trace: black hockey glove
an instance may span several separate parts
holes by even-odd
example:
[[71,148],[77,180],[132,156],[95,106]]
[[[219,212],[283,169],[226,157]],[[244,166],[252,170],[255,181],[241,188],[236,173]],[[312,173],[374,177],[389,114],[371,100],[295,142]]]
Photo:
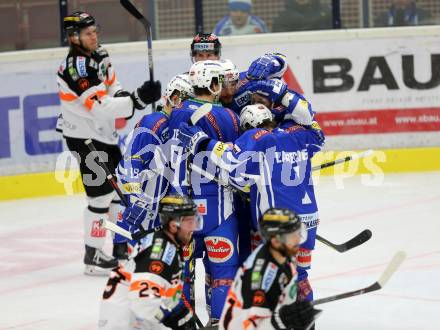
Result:
[[147,105],[156,101],[160,99],[161,95],[161,85],[160,81],[146,81],[143,85],[135,90],[131,95],[133,101],[133,105],[135,109],[140,110],[144,109]]
[[304,329],[308,326],[314,321],[316,315],[322,311],[320,310],[314,309],[309,301],[304,301],[298,302],[298,301],[289,305],[282,306],[278,311],[276,310],[273,314],[271,320],[272,325],[278,330],[286,329],[290,329],[299,330]]
[[162,320],[162,324],[165,326],[175,330],[196,330],[196,324],[194,319],[187,307],[181,306],[183,307],[176,310],[172,310],[174,311],[164,319]]

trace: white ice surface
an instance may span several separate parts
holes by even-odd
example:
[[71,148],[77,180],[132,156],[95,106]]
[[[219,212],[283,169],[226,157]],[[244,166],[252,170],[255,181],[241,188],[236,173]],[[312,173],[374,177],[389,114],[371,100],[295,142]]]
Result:
[[[321,220],[319,234],[332,241],[340,243],[369,227],[374,234],[370,241],[361,246],[342,254],[318,243],[314,254],[311,282],[317,298],[364,287],[376,281],[396,250],[407,250],[408,257],[401,268],[381,291],[319,306],[325,311],[317,322],[317,329],[343,330],[384,329],[439,330],[440,324],[440,172],[418,174],[385,175],[383,184],[375,186],[364,186],[359,176],[339,181],[332,177],[321,177],[317,189]],[[68,329],[81,330],[96,329],[99,301],[106,279],[101,277],[90,277],[83,275],[82,211],[85,205],[84,195],[0,202],[0,330],[11,329]],[[203,288],[203,269],[198,266],[197,310],[203,321],[206,317],[201,297]]]

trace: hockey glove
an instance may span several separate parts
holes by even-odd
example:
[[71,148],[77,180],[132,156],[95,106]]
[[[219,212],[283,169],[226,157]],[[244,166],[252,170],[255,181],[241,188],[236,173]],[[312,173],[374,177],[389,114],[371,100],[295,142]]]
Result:
[[199,147],[201,142],[209,139],[208,135],[199,127],[195,126],[190,126],[186,123],[181,123],[179,127],[178,138],[182,143],[185,148],[189,149],[190,153],[194,155],[199,151]]
[[191,330],[196,329],[196,324],[194,318],[188,309],[183,304],[181,308],[173,309],[172,313],[164,313],[165,317],[161,321],[163,325],[172,329],[179,330]]
[[139,198],[133,197],[131,197],[136,199],[131,205],[126,207],[122,215],[124,221],[125,221],[132,226],[138,226],[142,223],[146,216],[147,212],[146,205],[147,207],[147,202],[144,200]]
[[313,130],[317,135],[320,142],[323,143],[324,143],[325,139],[325,137],[324,133],[321,128],[318,122],[317,121],[313,121],[311,125],[308,128]]
[[251,93],[256,93],[261,95],[267,98],[276,105],[280,103],[282,98],[283,98],[287,91],[287,84],[278,79],[269,79],[271,80],[266,80],[250,81],[248,89]]
[[147,105],[156,101],[160,99],[161,95],[161,85],[160,81],[146,81],[143,85],[135,90],[131,95],[133,101],[133,105],[135,109],[140,110],[144,109]]
[[250,80],[254,80],[267,79],[275,76],[280,77],[282,76],[286,69],[285,56],[281,54],[276,53],[272,54],[266,54],[263,56],[258,58],[252,62],[247,72],[246,77]]
[[314,309],[309,301],[303,301],[299,302],[297,301],[289,305],[282,306],[279,310],[275,310],[272,316],[271,321],[272,325],[278,330],[287,329],[301,330],[306,328],[314,321],[316,316],[322,311],[320,310]]
[[312,111],[311,104],[301,96],[293,91],[290,91],[285,94],[281,100],[281,104],[286,108],[285,113],[284,120],[292,120],[301,125],[308,126],[312,124],[314,117],[314,112]]

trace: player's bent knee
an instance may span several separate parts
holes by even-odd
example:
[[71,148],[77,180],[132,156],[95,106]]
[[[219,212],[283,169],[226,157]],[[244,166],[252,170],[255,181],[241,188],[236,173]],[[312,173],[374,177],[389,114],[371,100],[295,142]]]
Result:
[[[107,194],[95,197],[89,197],[87,198],[88,202],[88,208],[93,212],[98,213],[104,213],[108,212],[111,203],[114,197],[114,192],[112,192]],[[102,212],[103,210],[107,210],[103,212]]]

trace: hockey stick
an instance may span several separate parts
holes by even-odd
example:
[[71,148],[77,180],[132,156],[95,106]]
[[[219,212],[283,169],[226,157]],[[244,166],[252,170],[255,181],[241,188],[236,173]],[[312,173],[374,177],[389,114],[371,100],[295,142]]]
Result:
[[370,156],[373,152],[374,151],[370,149],[366,151],[359,153],[355,153],[349,156],[326,163],[312,167],[312,171],[316,171],[342,163],[357,159],[358,159]]
[[[188,125],[193,126],[202,118],[210,112],[212,108],[212,103],[206,103],[201,106],[193,113],[188,121]],[[192,296],[191,294],[189,303],[185,298],[184,301],[185,305],[189,305],[187,307],[192,313],[199,328],[204,328],[203,324],[197,316],[195,312],[195,298],[195,292]],[[195,261],[194,257],[196,252],[193,250],[191,255],[188,261],[190,270],[190,282],[191,290],[195,289],[194,288],[195,276]],[[188,150],[188,155],[186,161],[186,174],[188,186],[188,194],[190,197],[192,193],[191,176],[191,158]],[[193,263],[192,270],[191,267],[192,262]]]
[[[120,0],[121,5],[133,16],[140,21],[142,25],[143,25],[147,35],[148,58],[148,62],[149,72],[150,81],[153,82],[154,80],[153,54],[152,51],[152,41],[151,24],[137,9],[129,0]],[[153,113],[155,110],[155,102],[153,102],[152,105]]]
[[331,242],[324,238],[319,235],[316,235],[316,239],[322,243],[328,246],[341,253],[345,252],[366,242],[372,237],[372,232],[368,229],[366,229],[351,239],[344,243],[340,244],[336,244]]
[[[372,232],[368,229],[366,229],[348,241],[344,243],[340,244],[333,243],[324,238],[319,235],[315,235],[317,240],[331,248],[332,248],[341,253],[345,252],[366,242],[372,237]],[[215,181],[221,185],[230,189],[235,193],[239,194],[241,196],[245,196],[248,200],[248,196],[244,192],[233,186],[228,183],[223,182],[212,174],[193,164],[191,164],[191,169],[197,173],[204,176],[210,180]]]
[[[118,195],[125,207],[129,206],[129,205],[125,197],[121,191],[119,187],[115,178],[106,165],[100,159],[99,154],[94,145],[92,139],[88,139],[84,142],[94,156],[99,166],[105,171],[106,177],[109,182]],[[109,221],[101,220],[102,221],[101,225],[105,228],[117,233],[131,240],[133,239],[131,233],[124,229]],[[148,230],[146,230],[141,226],[139,226],[140,233],[138,238],[137,236],[136,239],[139,239],[149,234],[163,229],[163,226],[158,226]]]
[[371,285],[362,289],[360,289],[328,297],[315,300],[312,303],[313,306],[326,303],[355,296],[375,291],[382,289],[394,273],[395,273],[406,257],[406,253],[404,251],[400,251],[395,254],[383,273],[379,279]]
[[[117,193],[123,203],[126,207],[129,206],[127,201],[121,191],[117,183],[115,178],[104,163],[100,161],[98,153],[91,139],[89,139],[84,142],[95,157],[98,164],[101,168],[105,171],[107,179]],[[103,220],[102,224],[105,228],[113,231],[131,240],[133,239],[131,233],[124,229],[109,221]],[[185,305],[193,315],[196,322],[200,328],[203,328],[203,324],[195,313],[194,308],[187,306],[187,301],[182,291],[182,297]],[[142,226],[138,226],[141,232],[142,238],[150,233],[156,232],[163,229],[163,225],[161,225],[151,229],[145,230]],[[140,239],[140,237],[136,239]]]

